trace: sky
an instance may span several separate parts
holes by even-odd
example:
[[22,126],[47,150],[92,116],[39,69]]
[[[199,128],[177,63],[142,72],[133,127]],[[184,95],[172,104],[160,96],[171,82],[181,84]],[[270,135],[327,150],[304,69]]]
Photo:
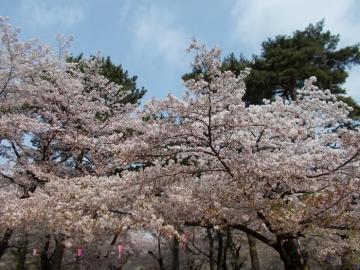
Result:
[[[183,0],[179,1],[161,0],[0,0],[0,15],[10,17],[10,23],[21,28],[21,38],[26,39],[36,37],[49,44],[56,45],[55,34],[71,35],[75,38],[71,48],[72,54],[77,55],[81,53],[88,55],[100,53],[104,56],[110,56],[114,64],[121,64],[130,74],[138,76],[138,86],[144,86],[148,91],[143,100],[153,97],[162,98],[171,93],[180,96],[184,90],[181,79],[182,74],[190,71],[191,56],[185,52],[193,37],[211,47],[215,45],[221,47],[224,57],[233,51],[237,55],[243,54],[248,57],[261,52],[261,42],[279,34],[289,34],[298,29],[303,29],[310,23],[315,23],[324,18],[326,30],[330,30],[333,34],[340,34],[340,46],[353,45],[360,42],[360,1],[356,0],[214,0]],[[351,70],[345,86],[350,95],[360,102],[360,67],[355,67]]]

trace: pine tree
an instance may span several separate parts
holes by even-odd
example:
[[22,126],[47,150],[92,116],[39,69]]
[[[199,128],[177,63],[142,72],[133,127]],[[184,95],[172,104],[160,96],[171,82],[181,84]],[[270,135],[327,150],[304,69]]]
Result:
[[[114,83],[118,85],[122,85],[121,91],[119,92],[118,99],[111,102],[120,103],[124,103],[139,104],[141,98],[145,95],[146,91],[145,87],[138,88],[136,82],[138,76],[130,76],[127,70],[124,70],[121,65],[116,65],[111,61],[110,56],[106,58],[101,58],[100,61],[101,68],[100,69],[100,74],[106,77],[109,81]],[[68,62],[73,62],[77,63],[83,58],[83,54],[76,57],[72,56],[68,58]],[[124,92],[129,92],[124,98],[123,95]]]
[[[238,75],[246,67],[250,67],[251,71],[246,80],[247,91],[244,97],[244,101],[248,104],[261,104],[264,98],[271,99],[276,95],[280,95],[287,99],[292,100],[296,100],[296,88],[301,88],[305,80],[312,76],[316,76],[318,86],[323,89],[328,89],[334,94],[340,94],[339,99],[345,102],[354,108],[350,116],[356,118],[360,117],[360,108],[351,97],[340,96],[347,93],[342,86],[348,76],[348,69],[355,65],[360,63],[360,57],[359,44],[337,49],[340,39],[340,35],[334,35],[329,31],[324,31],[324,20],[315,24],[311,24],[302,31],[298,30],[291,35],[279,35],[272,39],[270,37],[262,43],[262,53],[259,55],[254,55],[251,60],[247,59],[242,55],[238,58],[232,53],[223,59],[222,70],[230,70]],[[202,70],[193,70],[192,73],[183,75],[183,79],[196,78],[200,76],[206,76]]]

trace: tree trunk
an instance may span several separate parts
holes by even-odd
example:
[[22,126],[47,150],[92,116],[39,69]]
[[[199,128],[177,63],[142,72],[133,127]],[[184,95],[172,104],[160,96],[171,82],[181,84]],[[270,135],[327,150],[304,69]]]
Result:
[[297,100],[297,96],[296,87],[294,87],[296,86],[292,87],[290,91],[290,95],[291,99],[293,102]]
[[20,246],[18,249],[18,257],[17,261],[16,270],[23,270],[27,269],[25,267],[27,252],[28,242],[28,238],[26,234],[25,234],[24,238],[20,242]]
[[63,236],[59,236],[55,238],[55,248],[51,264],[51,270],[60,270],[61,268],[63,255],[64,251]]
[[217,234],[218,246],[217,263],[217,270],[221,270],[222,266],[223,256],[223,240],[222,233],[218,231]]
[[158,236],[158,250],[159,256],[158,261],[160,270],[165,270],[165,268],[162,255],[161,246],[161,238],[162,237]]
[[161,270],[165,270],[165,267],[162,255],[161,246],[161,237],[159,234],[158,239],[158,256],[151,251],[148,251],[148,255],[149,254],[157,261],[159,265],[159,269]]
[[179,238],[176,236],[173,237],[172,254],[172,270],[179,270]]
[[280,256],[281,260],[283,261],[285,270],[308,270],[307,259],[307,255],[302,252],[298,243],[297,239],[288,239],[286,240],[278,240],[278,244]]
[[41,263],[41,270],[51,270],[50,260],[48,256],[48,252],[50,244],[50,235],[47,235],[46,238],[45,244],[43,250],[42,249],[40,257]]
[[223,255],[222,270],[227,270],[227,257],[228,251],[230,247],[231,243],[231,230],[228,228],[227,227],[226,238],[224,249]]
[[14,230],[7,229],[4,234],[3,238],[0,243],[0,258],[4,255],[8,247],[8,243],[12,235],[13,231]]
[[295,82],[292,82],[288,84],[281,84],[281,86],[283,89],[283,97],[284,97],[288,100],[293,102],[296,101],[297,97],[296,84]]
[[210,270],[214,270],[214,245],[213,241],[212,232],[210,228],[207,228],[207,234],[209,241],[209,262]]
[[252,270],[260,270],[260,265],[257,251],[256,244],[256,239],[252,236],[248,234],[247,235],[248,242],[249,248],[249,250],[251,262]]
[[74,270],[80,270],[80,258],[78,257],[76,257],[75,261]]

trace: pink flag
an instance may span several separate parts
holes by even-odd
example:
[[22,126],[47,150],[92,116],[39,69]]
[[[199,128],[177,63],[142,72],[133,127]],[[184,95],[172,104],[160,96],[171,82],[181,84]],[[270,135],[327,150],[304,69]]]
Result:
[[121,244],[119,244],[118,247],[119,258],[121,258],[121,256],[124,252],[125,250],[125,246]]
[[34,247],[32,255],[35,256],[37,256],[38,255],[36,247],[35,249]]
[[188,243],[189,236],[187,232],[186,232],[182,235],[181,240],[181,241],[183,245],[183,247],[186,247]]
[[82,257],[84,255],[84,251],[82,247],[81,247],[77,249],[77,257]]

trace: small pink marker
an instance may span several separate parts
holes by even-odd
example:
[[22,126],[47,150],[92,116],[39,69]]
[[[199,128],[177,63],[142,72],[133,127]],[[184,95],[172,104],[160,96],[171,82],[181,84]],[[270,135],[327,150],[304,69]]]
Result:
[[38,255],[37,250],[38,249],[34,248],[32,254],[33,256],[37,256]]
[[77,249],[77,257],[82,257],[84,255],[84,251],[82,247],[81,247]]
[[125,246],[121,244],[119,244],[118,247],[119,258],[121,258],[121,256],[124,252],[125,250]]
[[186,232],[182,235],[181,240],[181,241],[183,245],[183,247],[186,247],[188,243],[188,240],[189,236],[187,232]]

